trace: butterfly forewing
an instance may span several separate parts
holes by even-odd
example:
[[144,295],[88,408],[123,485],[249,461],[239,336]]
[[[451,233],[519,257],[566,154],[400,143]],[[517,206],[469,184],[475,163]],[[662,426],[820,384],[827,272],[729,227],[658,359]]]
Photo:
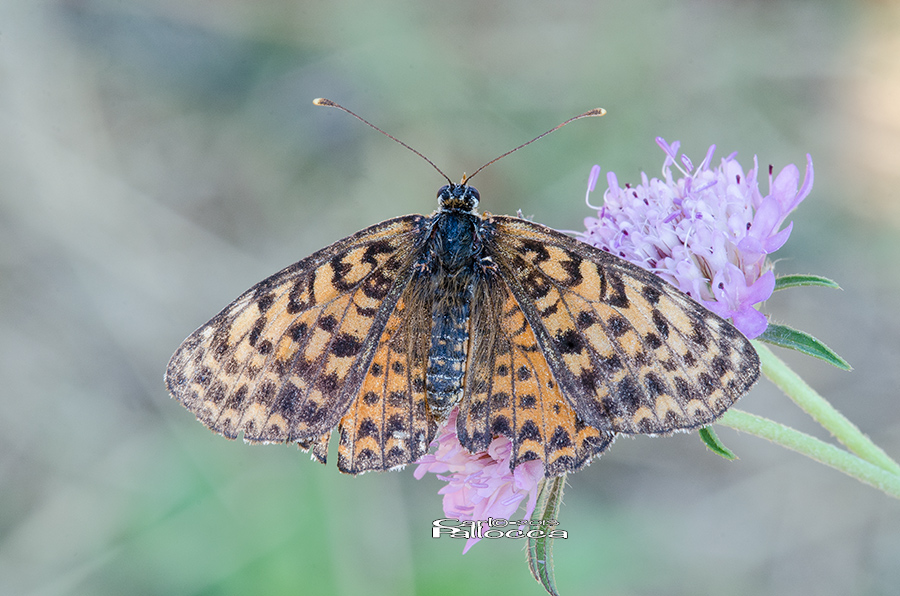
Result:
[[491,241],[485,244],[510,286],[565,397],[585,423],[605,431],[629,433],[663,433],[710,424],[755,383],[759,373],[759,359],[749,342],[734,327],[647,271],[544,226],[517,218],[496,216],[490,217]]
[[245,440],[265,442],[298,441],[323,461],[328,437],[358,393],[394,307],[412,276],[414,257],[421,242],[426,217],[406,216],[378,224],[336,243],[287,268],[254,286],[185,340],[168,365],[166,380],[169,391],[211,429],[231,438],[243,432]]
[[517,301],[498,272],[487,271],[477,284],[474,303],[478,305],[472,317],[470,340],[472,345],[467,366],[466,386],[457,421],[457,434],[462,445],[472,452],[485,451],[494,437],[505,436],[512,441],[511,468],[526,461],[538,459],[543,462],[546,476],[554,476],[579,469],[607,447],[614,438],[613,434],[584,424],[563,396],[532,329]]

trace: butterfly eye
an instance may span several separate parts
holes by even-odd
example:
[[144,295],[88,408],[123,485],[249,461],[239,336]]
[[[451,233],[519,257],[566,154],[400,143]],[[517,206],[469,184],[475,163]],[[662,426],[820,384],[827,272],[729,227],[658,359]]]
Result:
[[473,199],[474,203],[473,208],[479,204],[480,198],[480,193],[474,187],[468,186],[464,197]]
[[436,198],[440,201],[442,201],[450,197],[451,193],[451,185],[445,185],[440,188],[437,194]]

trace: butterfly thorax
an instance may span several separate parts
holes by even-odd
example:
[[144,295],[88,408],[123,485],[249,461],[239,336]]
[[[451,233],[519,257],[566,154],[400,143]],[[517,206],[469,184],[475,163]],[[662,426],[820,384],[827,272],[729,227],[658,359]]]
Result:
[[479,233],[482,220],[475,212],[479,197],[476,189],[464,185],[448,185],[439,190],[440,209],[432,218],[432,228],[424,254],[423,273],[430,276],[430,291],[432,318],[431,343],[429,352],[426,382],[429,411],[439,421],[443,421],[462,396],[468,346],[471,303],[482,249]]

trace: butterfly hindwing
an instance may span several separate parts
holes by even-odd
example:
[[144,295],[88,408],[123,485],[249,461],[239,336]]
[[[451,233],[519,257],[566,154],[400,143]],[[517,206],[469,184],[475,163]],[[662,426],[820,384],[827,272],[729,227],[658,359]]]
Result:
[[485,247],[508,282],[566,399],[585,423],[605,431],[628,433],[663,433],[710,424],[755,383],[759,373],[759,359],[749,342],[732,326],[656,276],[621,259],[541,225],[514,217],[488,216],[492,236]]
[[476,282],[470,337],[471,347],[468,361],[464,395],[457,420],[457,434],[462,445],[472,452],[485,451],[494,437],[503,435],[512,441],[511,469],[523,462],[538,459],[543,462],[545,475],[554,476],[579,469],[608,447],[614,438],[613,434],[584,424],[563,396],[532,329],[517,301],[498,272],[489,270]]
[[412,463],[424,455],[436,431],[435,421],[429,416],[426,404],[426,373],[429,335],[425,332],[430,324],[430,306],[422,285],[427,285],[428,279],[418,278],[411,281],[390,316],[378,341],[376,350],[356,399],[341,420],[339,430],[338,468],[343,472],[355,474],[371,470],[385,470]]
[[185,340],[168,365],[166,380],[169,391],[211,429],[233,439],[240,433],[250,442],[276,442],[297,441],[324,462],[328,436],[356,397],[397,302],[412,277],[414,257],[422,241],[426,217],[406,216],[375,225],[321,250],[257,284]]

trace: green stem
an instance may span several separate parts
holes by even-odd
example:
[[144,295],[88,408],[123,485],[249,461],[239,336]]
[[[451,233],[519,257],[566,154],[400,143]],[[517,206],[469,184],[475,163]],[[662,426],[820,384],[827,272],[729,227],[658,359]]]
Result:
[[895,498],[900,499],[900,475],[894,474],[835,446],[771,420],[732,408],[725,413],[717,422],[728,427],[763,438],[807,456],[872,486]]
[[[527,562],[534,578],[540,583],[551,596],[559,596],[555,583],[552,556],[553,539],[548,536],[540,538],[533,538],[529,536],[527,541],[526,550]],[[566,476],[562,476],[542,479],[539,485],[539,491],[532,519],[549,520],[557,520],[561,505]]]
[[900,465],[889,457],[883,450],[876,445],[849,420],[813,389],[781,360],[766,346],[760,342],[752,341],[760,359],[763,373],[802,409],[835,436],[837,440],[862,459],[891,473],[896,476],[900,476]]

